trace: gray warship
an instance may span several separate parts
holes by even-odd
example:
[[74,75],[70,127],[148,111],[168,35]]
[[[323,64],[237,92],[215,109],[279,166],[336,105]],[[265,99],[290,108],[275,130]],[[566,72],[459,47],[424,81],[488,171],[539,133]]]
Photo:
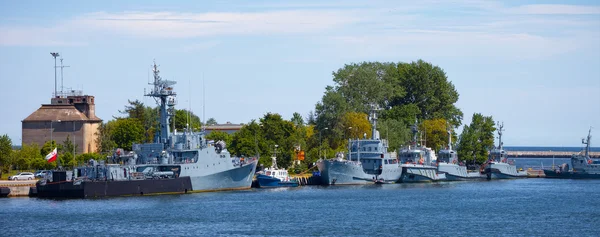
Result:
[[456,151],[452,149],[452,133],[450,129],[447,130],[449,137],[448,145],[446,149],[441,149],[438,154],[437,164],[438,172],[445,174],[446,180],[449,181],[457,181],[480,180],[486,177],[479,172],[480,171],[469,172],[463,162],[460,162]]
[[154,63],[153,68],[154,82],[149,84],[154,87],[146,96],[155,98],[160,110],[159,128],[160,132],[156,134],[155,143],[134,144],[131,152],[126,153],[119,150],[105,162],[90,160],[86,166],[78,167],[72,171],[53,171],[52,176],[37,183],[38,196],[45,197],[83,198],[113,196],[157,194],[162,193],[181,193],[228,190],[249,189],[257,166],[257,159],[240,159],[232,156],[226,149],[226,144],[222,141],[207,141],[204,136],[205,131],[195,132],[189,128],[171,133],[169,123],[174,114],[174,107],[176,103],[176,93],[172,90],[176,82],[162,79],[159,74],[158,66]]
[[527,171],[518,171],[516,167],[512,161],[510,163],[508,160],[508,154],[503,148],[502,135],[504,130],[503,129],[504,125],[497,122],[498,129],[499,141],[499,145],[491,150],[489,154],[489,160],[485,165],[484,172],[488,179],[503,179],[526,178],[527,176]]
[[591,127],[588,133],[587,140],[582,139],[582,143],[586,145],[585,150],[576,154],[573,154],[571,158],[571,165],[572,169],[569,169],[569,164],[566,163],[560,166],[556,169],[544,170],[545,177],[548,178],[576,179],[600,179],[600,160],[596,159],[592,159],[589,154],[590,153],[591,131]]
[[395,152],[388,152],[388,143],[386,139],[381,139],[377,130],[377,114],[378,108],[372,105],[370,120],[372,124],[371,139],[349,139],[347,156],[346,160],[341,154],[337,157],[333,159],[321,159],[317,161],[317,166],[320,172],[320,176],[322,184],[329,185],[356,184],[365,184],[374,183],[378,184],[387,183],[393,183],[397,182],[402,174],[402,170],[399,166],[397,156]]
[[433,164],[437,162],[437,159],[435,153],[432,149],[418,144],[417,139],[418,129],[416,120],[415,123],[412,127],[413,139],[410,146],[400,149],[399,153],[402,171],[402,175],[399,181],[403,183],[424,182],[440,181],[446,179],[445,174],[437,172],[437,167]]

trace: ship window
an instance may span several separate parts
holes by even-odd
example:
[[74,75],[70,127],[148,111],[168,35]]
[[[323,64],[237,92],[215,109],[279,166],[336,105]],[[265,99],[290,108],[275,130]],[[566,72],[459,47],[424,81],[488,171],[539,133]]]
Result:
[[371,151],[372,149],[370,146],[368,150]]

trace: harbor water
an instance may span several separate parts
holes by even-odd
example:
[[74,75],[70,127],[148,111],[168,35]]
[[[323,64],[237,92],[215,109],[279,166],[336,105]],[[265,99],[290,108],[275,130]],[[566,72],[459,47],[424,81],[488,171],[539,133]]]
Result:
[[309,186],[293,188],[265,189],[254,189],[241,191],[152,196],[126,197],[84,200],[53,200],[33,198],[0,198],[0,223],[2,236],[124,236],[129,235],[142,236],[484,236],[600,236],[600,180],[565,180],[533,178],[529,179],[405,184],[342,186]]

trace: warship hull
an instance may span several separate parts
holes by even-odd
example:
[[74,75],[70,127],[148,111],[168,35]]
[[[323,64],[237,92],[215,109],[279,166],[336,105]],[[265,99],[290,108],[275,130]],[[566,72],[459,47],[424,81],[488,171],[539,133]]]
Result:
[[192,186],[192,192],[201,192],[220,191],[233,190],[250,189],[256,168],[257,164],[257,160],[245,165],[213,174],[205,175],[190,175]]
[[544,170],[544,173],[546,178],[567,179],[600,179],[600,173],[593,173],[573,172],[557,172],[553,170]]
[[438,181],[443,180],[446,178],[445,174],[438,174],[436,167],[431,166],[419,165],[402,165],[402,174],[399,182],[405,183],[428,182]]
[[38,197],[43,198],[96,198],[122,196],[134,196],[164,194],[186,193],[192,190],[192,184],[189,177],[180,177],[182,178],[147,180],[113,181],[83,181],[78,184],[71,181],[63,181],[59,182],[42,184],[39,181],[36,185]]
[[386,166],[380,175],[371,174],[365,173],[361,164],[356,162],[332,160],[322,160],[317,162],[317,166],[320,172],[321,183],[325,185],[349,185],[362,184],[385,183],[394,183],[398,181],[402,174],[402,170],[396,165],[387,165],[391,167],[389,168]]
[[466,167],[454,164],[439,163],[438,166],[438,172],[445,174],[446,181],[468,181],[481,180],[486,178],[486,176],[481,174],[478,172],[468,172]]

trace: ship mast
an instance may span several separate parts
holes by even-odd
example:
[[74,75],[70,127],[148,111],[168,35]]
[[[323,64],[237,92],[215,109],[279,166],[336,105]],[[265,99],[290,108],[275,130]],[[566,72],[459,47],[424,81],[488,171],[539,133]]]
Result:
[[502,123],[498,122],[497,121],[497,126],[499,127],[498,131],[499,139],[499,144],[498,148],[499,150],[503,150],[502,135],[504,130],[503,128],[504,126],[502,121]]
[[177,83],[174,81],[164,80],[159,76],[160,71],[157,66],[154,61],[153,69],[154,81],[148,84],[154,86],[150,93],[147,93],[146,96],[153,97],[157,103],[159,107],[160,113],[160,134],[157,134],[155,141],[157,143],[162,143],[164,146],[165,149],[170,142],[169,139],[170,131],[169,127],[169,123],[171,119],[174,115],[174,107],[176,103],[175,96],[176,98],[176,94],[173,90],[172,86]]
[[585,144],[586,144],[585,155],[587,157],[589,157],[590,148],[591,134],[591,127],[590,127],[587,138],[587,139],[585,142],[582,138],[582,143]]

